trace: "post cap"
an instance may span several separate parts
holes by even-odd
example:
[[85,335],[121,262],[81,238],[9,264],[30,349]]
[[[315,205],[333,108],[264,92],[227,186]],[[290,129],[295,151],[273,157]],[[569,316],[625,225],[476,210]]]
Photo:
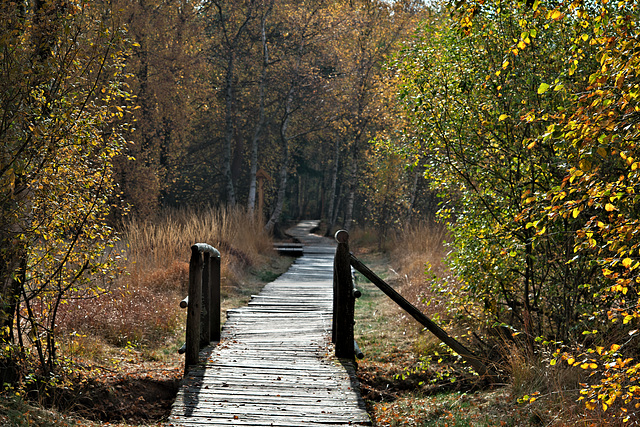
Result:
[[338,243],[348,243],[349,237],[349,233],[345,230],[338,230],[335,235],[335,238]]

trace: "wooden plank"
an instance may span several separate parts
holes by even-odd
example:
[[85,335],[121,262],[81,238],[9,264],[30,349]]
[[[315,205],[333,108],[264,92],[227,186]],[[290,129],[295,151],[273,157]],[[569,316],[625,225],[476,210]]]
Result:
[[253,296],[247,307],[227,311],[227,318],[219,345],[201,353],[202,361],[183,381],[169,420],[169,425],[184,426],[324,426],[372,425],[360,395],[353,363],[334,359],[329,335],[331,328],[333,298],[332,293],[332,260],[335,250],[333,243],[318,236],[309,235],[303,228],[312,228],[308,222],[293,231],[304,246],[304,256],[297,259],[287,273],[264,287],[260,294]]

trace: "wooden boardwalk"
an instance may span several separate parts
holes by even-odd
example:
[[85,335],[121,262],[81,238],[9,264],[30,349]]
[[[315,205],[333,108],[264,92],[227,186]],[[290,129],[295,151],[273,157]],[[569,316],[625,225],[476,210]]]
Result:
[[247,307],[229,310],[220,345],[206,350],[206,363],[191,372],[184,380],[172,409],[169,425],[184,426],[324,426],[372,425],[361,397],[352,362],[335,359],[331,345],[333,256],[335,252],[335,245],[331,240],[308,234],[316,222],[306,221],[289,231],[304,244],[304,256],[296,260],[287,273],[265,286],[259,295],[253,296]]

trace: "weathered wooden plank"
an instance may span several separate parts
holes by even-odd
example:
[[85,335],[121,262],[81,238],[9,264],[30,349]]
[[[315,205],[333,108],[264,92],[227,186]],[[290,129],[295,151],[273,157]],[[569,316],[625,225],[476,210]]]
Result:
[[296,260],[289,272],[267,285],[260,294],[253,296],[247,307],[229,310],[219,346],[200,354],[204,361],[184,380],[169,419],[169,425],[192,426],[324,426],[371,425],[360,395],[353,365],[333,358],[329,334],[331,329],[332,309],[332,259],[336,249],[320,237],[309,235],[302,227],[293,231],[304,244],[304,256]]
[[298,413],[290,411],[286,406],[276,408],[270,412],[261,412],[260,409],[252,411],[239,406],[235,411],[231,410],[223,412],[217,412],[215,407],[202,409],[196,408],[189,416],[196,416],[205,417],[209,419],[226,419],[254,421],[263,421],[270,422],[274,419],[285,419],[291,423],[290,425],[296,425],[302,423],[336,423],[348,421],[359,423],[366,422],[368,418],[351,416],[347,413],[330,413],[329,411],[306,414]]
[[[215,390],[213,391],[200,394],[198,398],[181,396],[176,402],[175,408],[180,405],[185,406],[189,406],[194,402],[198,402],[202,400],[207,400],[219,402],[250,403],[259,404],[264,406],[269,405],[286,403],[291,405],[302,406],[313,406],[326,407],[327,397],[322,398],[323,395],[308,397],[299,397],[295,391],[282,392],[276,395],[267,394],[259,395],[249,393],[249,390],[244,390],[244,393],[238,392],[231,396],[227,394]],[[335,407],[345,406],[350,408],[352,404],[358,405],[358,400],[354,398],[343,398],[338,399],[339,395],[335,392]]]
[[324,422],[320,420],[317,422],[299,422],[294,423],[290,420],[285,418],[272,418],[267,420],[227,419],[217,419],[202,417],[195,417],[182,421],[178,418],[169,420],[169,425],[172,426],[198,427],[203,426],[224,426],[261,427],[265,426],[284,427],[302,427],[311,426],[334,427],[365,425],[370,425],[370,423],[364,423],[355,421],[338,423]]

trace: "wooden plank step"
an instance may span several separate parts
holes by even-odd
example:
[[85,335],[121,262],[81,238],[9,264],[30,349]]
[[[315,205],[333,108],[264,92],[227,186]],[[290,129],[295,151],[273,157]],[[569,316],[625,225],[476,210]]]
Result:
[[303,256],[304,252],[304,245],[296,243],[274,243],[273,246],[276,251],[281,255],[292,256],[298,257]]

